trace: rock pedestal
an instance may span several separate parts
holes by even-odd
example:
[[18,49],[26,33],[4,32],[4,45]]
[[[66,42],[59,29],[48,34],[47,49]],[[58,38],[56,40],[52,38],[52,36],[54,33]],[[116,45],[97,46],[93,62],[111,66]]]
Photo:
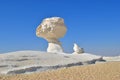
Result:
[[63,51],[63,49],[61,45],[56,43],[48,43],[47,53],[48,52],[52,52],[57,53],[55,52],[59,53],[62,53]]
[[48,18],[44,19],[40,25],[38,27],[36,31],[36,35],[39,37],[41,37],[48,41],[48,45],[47,52],[55,52],[60,53],[58,52],[63,52],[63,50],[61,44],[58,39],[64,36],[67,30],[65,24],[64,25],[64,20],[62,18],[58,17],[51,17],[53,18]]

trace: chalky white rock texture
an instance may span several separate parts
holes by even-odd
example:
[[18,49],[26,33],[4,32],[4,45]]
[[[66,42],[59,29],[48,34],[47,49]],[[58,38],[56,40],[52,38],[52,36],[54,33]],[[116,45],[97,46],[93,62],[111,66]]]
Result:
[[74,50],[73,54],[79,54],[84,53],[84,52],[83,48],[80,48],[75,42],[74,45],[73,50]]
[[[47,18],[42,21],[42,22],[38,27],[36,31],[36,35],[39,37],[43,38],[48,41],[48,46],[47,51],[49,52],[53,52],[51,51],[55,52],[57,52],[61,51],[59,52],[63,51],[61,44],[58,39],[64,36],[67,30],[66,25],[65,27],[64,20],[62,18],[58,17],[50,17],[52,18]],[[52,50],[55,49],[57,50]]]
[[29,74],[27,73],[39,72],[48,70],[61,68],[64,67],[79,66],[93,64],[97,64],[102,62],[103,63],[107,61],[120,61],[120,56],[112,57],[107,57],[95,55],[89,53],[85,53],[78,55],[74,55],[70,53],[69,54],[65,53],[58,54],[56,53],[51,53],[51,54],[47,52],[35,51],[18,51],[16,52],[12,52],[1,54],[0,55],[0,74],[20,74],[25,73]]
[[52,52],[57,53],[55,52],[59,53],[62,53],[63,51],[62,46],[60,44],[52,43],[48,43],[47,53],[48,52]]
[[96,61],[101,61],[101,56],[98,56],[86,53],[79,55],[75,55],[68,53],[70,54],[64,53],[59,54],[55,53],[51,53],[38,51],[19,51],[15,52],[12,52],[8,53],[0,54],[0,74],[20,74],[25,73],[38,72],[54,69],[65,67],[69,67],[74,66],[82,65],[95,64]]

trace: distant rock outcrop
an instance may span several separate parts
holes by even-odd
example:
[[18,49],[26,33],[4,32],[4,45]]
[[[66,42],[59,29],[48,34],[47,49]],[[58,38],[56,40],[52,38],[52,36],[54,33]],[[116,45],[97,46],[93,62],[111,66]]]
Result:
[[40,25],[38,27],[36,31],[36,35],[39,37],[41,37],[48,41],[48,45],[47,52],[59,52],[57,53],[62,52],[63,52],[63,50],[61,46],[61,44],[58,39],[64,36],[67,30],[65,24],[64,25],[64,20],[62,18],[58,17],[51,17],[53,18],[48,18],[44,19]]
[[84,52],[83,48],[80,48],[75,42],[74,45],[73,50],[74,50],[73,54],[80,54],[84,53]]

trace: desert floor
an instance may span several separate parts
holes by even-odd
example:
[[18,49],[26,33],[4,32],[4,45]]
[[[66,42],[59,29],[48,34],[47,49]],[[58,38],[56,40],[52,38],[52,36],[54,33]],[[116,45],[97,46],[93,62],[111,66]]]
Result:
[[109,62],[105,63],[100,63],[91,65],[83,66],[78,66],[67,68],[63,68],[61,69],[48,71],[44,72],[36,73],[27,74],[11,75],[4,75],[0,76],[0,80],[120,80],[120,62]]

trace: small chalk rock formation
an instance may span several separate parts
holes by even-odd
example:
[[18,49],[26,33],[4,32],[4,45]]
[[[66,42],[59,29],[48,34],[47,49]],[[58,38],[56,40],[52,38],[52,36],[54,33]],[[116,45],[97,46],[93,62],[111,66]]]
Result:
[[73,50],[74,50],[73,54],[80,54],[84,53],[84,52],[83,48],[80,48],[75,42],[74,45]]
[[64,36],[65,35],[67,30],[65,24],[64,25],[64,20],[62,18],[58,17],[50,17],[52,18],[47,18],[42,21],[42,22],[38,27],[36,31],[36,35],[39,37],[41,37],[48,41],[48,45],[47,52],[59,52],[57,53],[62,52],[63,52],[63,50],[61,44],[58,39]]

